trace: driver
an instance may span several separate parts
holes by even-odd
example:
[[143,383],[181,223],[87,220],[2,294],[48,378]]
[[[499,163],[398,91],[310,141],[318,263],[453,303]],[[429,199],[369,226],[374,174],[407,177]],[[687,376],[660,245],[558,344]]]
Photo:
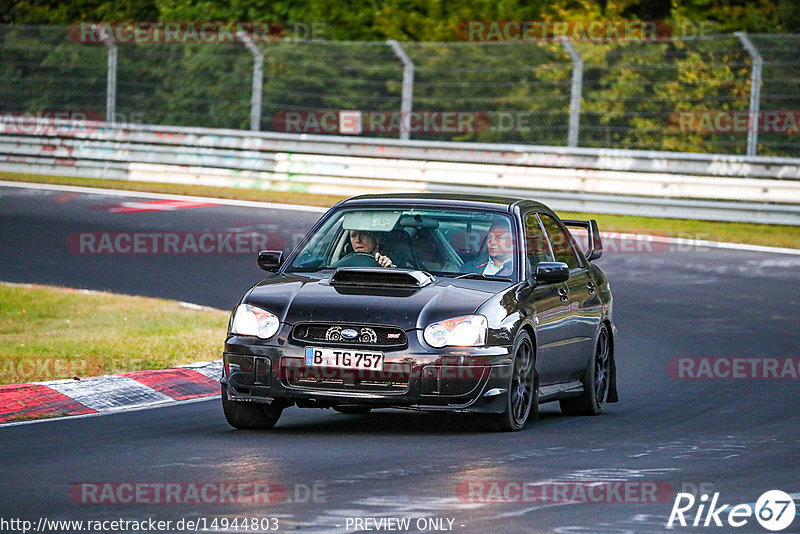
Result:
[[388,268],[396,266],[389,257],[378,252],[381,241],[379,234],[374,232],[350,230],[349,235],[351,245],[354,253],[360,253],[373,254],[375,260],[380,266]]

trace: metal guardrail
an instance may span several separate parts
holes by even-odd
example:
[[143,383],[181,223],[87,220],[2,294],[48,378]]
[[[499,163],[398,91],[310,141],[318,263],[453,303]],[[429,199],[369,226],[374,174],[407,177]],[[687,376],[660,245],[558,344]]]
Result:
[[244,131],[137,125],[109,128],[105,123],[85,123],[78,127],[68,121],[31,122],[29,129],[0,124],[0,171],[19,172],[298,191],[344,195],[385,191],[425,191],[505,194],[546,200],[554,209],[639,215],[800,225],[800,159],[577,148],[371,139],[341,136],[313,136]]

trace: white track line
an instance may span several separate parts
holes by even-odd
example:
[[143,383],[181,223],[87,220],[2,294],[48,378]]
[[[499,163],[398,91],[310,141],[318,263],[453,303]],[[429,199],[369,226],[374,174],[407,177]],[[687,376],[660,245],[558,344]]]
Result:
[[782,254],[800,255],[800,250],[796,249],[762,246],[756,245],[721,242],[714,242],[710,245],[712,248],[729,249],[740,250],[744,251],[763,252]]
[[[174,200],[183,200],[205,202],[212,202],[216,204],[243,207],[249,207],[261,209],[280,209],[285,210],[324,213],[328,208],[310,206],[236,200],[205,197],[177,195],[75,186],[66,186],[51,184],[42,184],[19,182],[0,181],[0,187],[10,187],[58,191],[116,196]],[[627,235],[640,235],[641,237],[660,241],[668,240],[670,244],[685,245],[689,242],[695,247],[727,249],[755,252],[796,255],[800,255],[800,249],[774,247],[746,244],[697,240],[688,240],[684,238],[665,238],[661,236],[651,236],[644,234],[635,234],[624,232],[617,233]]]
[[21,421],[11,422],[0,422],[0,432],[3,428],[15,426],[63,421],[117,414],[179,405],[212,400],[217,400],[219,403],[219,396],[215,394],[210,396],[184,400],[172,400],[143,405],[130,406],[107,409],[101,411],[85,414],[62,416],[64,417],[51,417]]
[[168,200],[179,200],[199,202],[212,202],[216,204],[265,209],[275,209],[324,213],[328,208],[313,206],[274,203],[205,197],[180,195],[98,188],[79,186],[68,186],[52,184],[44,184],[20,182],[0,181],[0,187],[11,187],[42,190],[50,190],[68,192],[114,196]]

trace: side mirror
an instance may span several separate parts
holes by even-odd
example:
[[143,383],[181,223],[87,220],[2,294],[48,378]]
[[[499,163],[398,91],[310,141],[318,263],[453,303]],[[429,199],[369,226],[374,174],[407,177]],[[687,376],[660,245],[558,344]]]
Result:
[[283,251],[263,250],[258,253],[257,263],[259,267],[265,271],[276,272],[282,263],[283,259]]
[[534,277],[537,282],[548,283],[554,283],[567,281],[569,278],[569,269],[566,263],[560,262],[540,262],[537,265]]

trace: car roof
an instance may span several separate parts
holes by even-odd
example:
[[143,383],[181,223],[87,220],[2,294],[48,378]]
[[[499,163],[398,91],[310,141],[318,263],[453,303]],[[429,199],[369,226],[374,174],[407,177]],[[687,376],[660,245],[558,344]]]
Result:
[[552,211],[543,204],[534,200],[503,196],[483,195],[432,193],[388,193],[386,194],[371,194],[352,197],[341,202],[339,206],[366,205],[384,205],[388,206],[421,205],[460,207],[467,207],[510,211],[514,207],[524,208],[531,207],[548,212]]

